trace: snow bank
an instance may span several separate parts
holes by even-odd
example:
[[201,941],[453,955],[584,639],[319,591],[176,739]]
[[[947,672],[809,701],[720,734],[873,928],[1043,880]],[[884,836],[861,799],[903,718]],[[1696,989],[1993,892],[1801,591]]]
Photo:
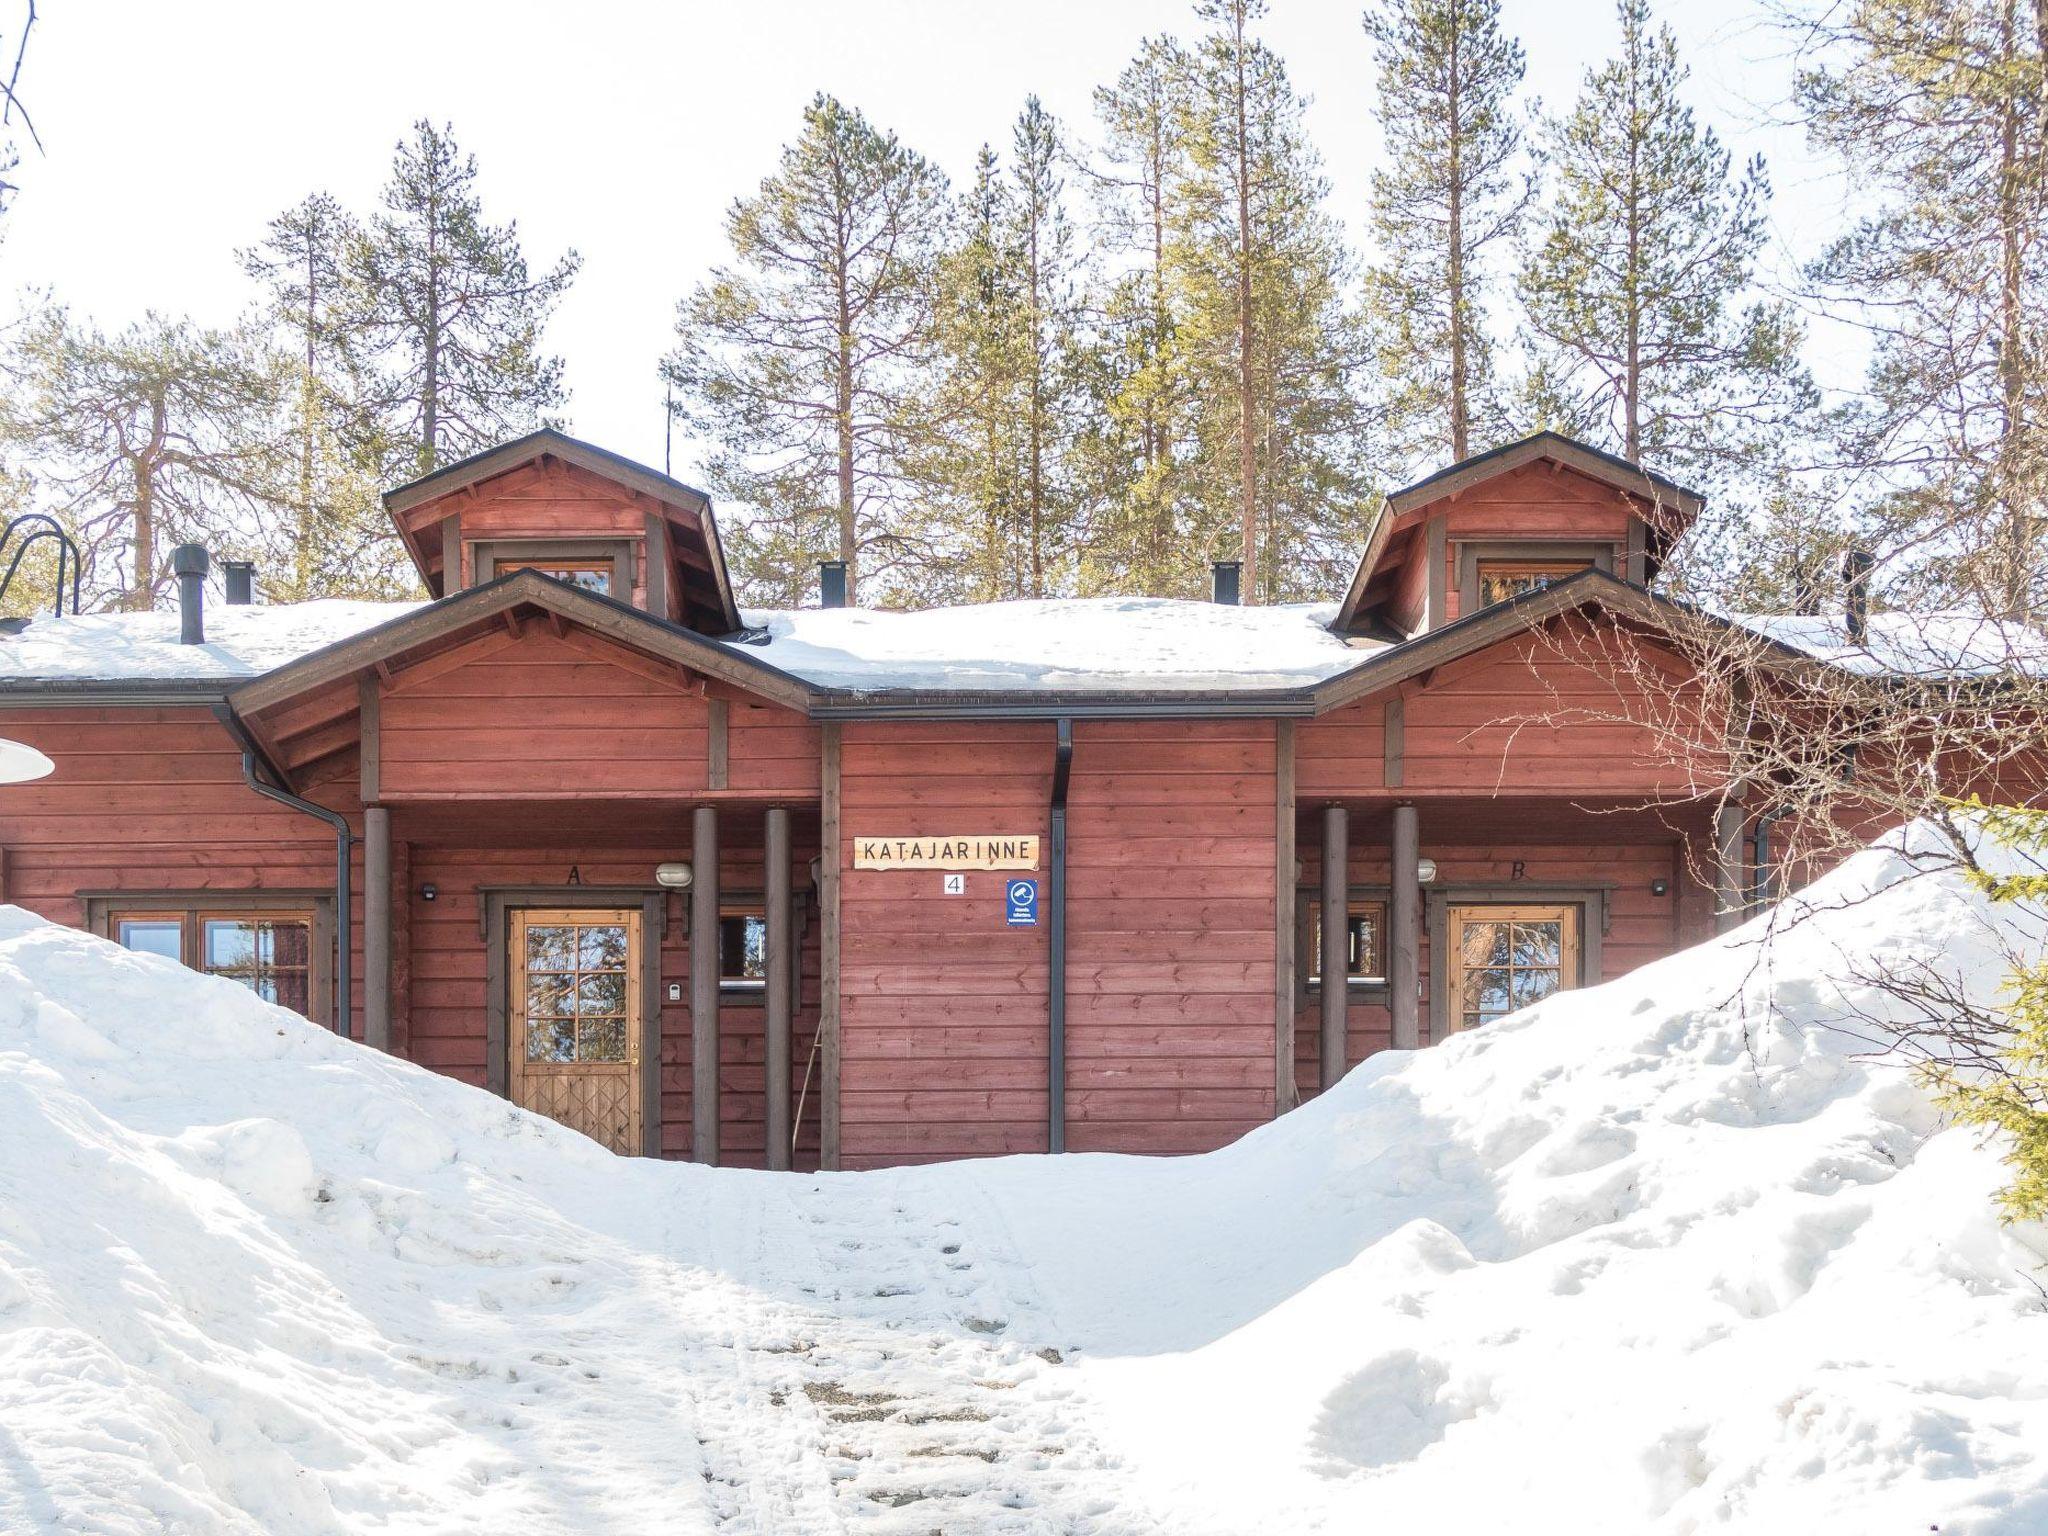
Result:
[[767,629],[768,641],[745,650],[818,686],[849,689],[908,688],[956,691],[1291,688],[1312,685],[1358,665],[1384,644],[1350,645],[1327,628],[1336,611],[1329,605],[1247,606],[1151,598],[1105,598],[1016,601],[902,612],[846,608],[748,613],[749,624]]
[[1615,1532],[2042,1532],[2048,1521],[2048,1312],[2038,1280],[2048,1235],[2000,1229],[1989,1208],[1997,1155],[1936,1122],[1905,1078],[1835,1026],[1887,1004],[1853,977],[1879,956],[1913,954],[1990,986],[2019,931],[1945,878],[1871,852],[1805,897],[1818,914],[1762,947],[1752,929],[1421,1053],[1375,1057],[1324,1098],[1205,1159],[1023,1158],[867,1175],[774,1176],[621,1160],[478,1091],[337,1040],[233,987],[0,908],[0,1530],[128,1532],[1090,1531],[1171,1533],[1401,1529]]

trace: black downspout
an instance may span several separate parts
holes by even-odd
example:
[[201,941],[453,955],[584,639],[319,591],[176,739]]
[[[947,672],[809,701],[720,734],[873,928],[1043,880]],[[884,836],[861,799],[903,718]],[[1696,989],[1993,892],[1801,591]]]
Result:
[[231,708],[224,702],[213,705],[214,714],[241,746],[242,773],[248,786],[262,797],[320,819],[336,831],[336,916],[335,957],[336,1033],[344,1037],[351,1036],[352,1012],[351,963],[352,891],[350,851],[354,841],[346,816],[298,796],[274,784],[264,782],[257,771],[259,765],[281,779]]
[[1049,972],[1048,989],[1049,1047],[1048,1055],[1049,1151],[1057,1154],[1065,1151],[1066,979],[1065,975],[1066,927],[1067,803],[1073,747],[1072,718],[1062,717],[1057,720],[1056,750],[1050,810],[1050,847],[1048,881]]

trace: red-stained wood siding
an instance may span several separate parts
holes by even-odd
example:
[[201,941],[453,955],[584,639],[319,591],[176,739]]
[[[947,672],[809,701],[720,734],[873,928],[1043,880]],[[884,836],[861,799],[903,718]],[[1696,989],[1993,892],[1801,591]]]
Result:
[[1716,738],[1707,726],[1681,717],[1682,697],[1647,692],[1615,668],[1588,663],[1598,657],[1578,640],[1522,636],[1452,662],[1430,675],[1298,724],[1298,784],[1302,794],[1338,797],[1379,790],[1386,785],[1384,724],[1388,699],[1400,697],[1402,720],[1400,793],[1404,796],[1503,794],[1685,796],[1711,780],[1712,766],[1696,750],[1682,756],[1674,747]]
[[939,872],[855,870],[851,843],[858,836],[931,836],[959,833],[1047,836],[1055,731],[1049,722],[848,723],[842,735],[841,1046],[842,1161],[849,1168],[1046,1149],[1047,951],[1045,927],[1009,928],[1004,921],[1002,872],[968,872],[963,895],[945,896]]
[[45,751],[58,771],[42,781],[8,786],[0,800],[0,846],[7,860],[4,898],[57,921],[75,925],[85,920],[79,890],[240,890],[333,888],[335,835],[309,817],[257,797],[243,781],[238,747],[205,708],[55,708],[0,708],[0,733]]
[[[452,514],[459,516],[466,565],[473,560],[476,543],[530,540],[627,540],[631,544],[635,580],[633,592],[614,595],[645,607],[645,514],[658,506],[616,483],[578,467],[551,459],[526,465],[449,496],[409,510],[406,524],[431,545],[437,545],[439,520]],[[494,571],[469,571],[467,583],[460,579],[449,589],[490,579]]]
[[1074,1151],[1198,1152],[1223,1144],[1272,1117],[1274,1065],[1276,743],[1273,722],[1083,722],[1077,723],[1069,811],[1067,1010],[1067,1146]]
[[456,664],[400,673],[380,698],[380,794],[390,800],[495,797],[622,798],[689,795],[710,788],[710,698],[723,698],[727,707],[728,787],[815,798],[818,782],[817,729],[796,713],[715,685],[708,692],[676,669],[571,626],[558,635],[537,622],[468,642]]

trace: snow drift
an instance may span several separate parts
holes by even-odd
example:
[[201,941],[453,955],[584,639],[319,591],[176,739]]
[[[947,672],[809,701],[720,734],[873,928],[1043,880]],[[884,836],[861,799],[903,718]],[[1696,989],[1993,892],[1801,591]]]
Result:
[[1871,851],[1804,897],[1814,915],[1762,946],[1760,926],[1416,1055],[1380,1055],[1319,1101],[1203,1159],[1024,1158],[868,1175],[776,1176],[622,1160],[496,1099],[336,1039],[226,983],[0,908],[0,1530],[109,1532],[1150,1531],[1454,1530],[2039,1532],[2048,1529],[2048,1237],[1995,1222],[1996,1150],[1940,1126],[1907,1078],[1840,1026],[1886,1013],[1887,999],[1854,978],[1883,957],[1919,956],[1989,989],[2009,948],[2039,936],[1893,851]]

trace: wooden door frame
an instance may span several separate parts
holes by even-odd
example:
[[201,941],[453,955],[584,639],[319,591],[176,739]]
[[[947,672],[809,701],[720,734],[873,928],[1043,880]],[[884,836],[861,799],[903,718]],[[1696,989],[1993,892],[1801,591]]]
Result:
[[644,1039],[637,1087],[641,1127],[641,1156],[661,1155],[661,953],[665,936],[666,894],[656,887],[518,886],[479,889],[486,955],[486,1031],[488,1087],[499,1096],[510,1099],[509,1017],[511,990],[509,946],[511,913],[514,909],[639,910],[641,917],[641,952],[638,982]]
[[1611,920],[1610,885],[1574,886],[1527,882],[1426,888],[1426,924],[1429,946],[1427,1028],[1427,1043],[1440,1043],[1456,1031],[1450,1003],[1449,911],[1452,907],[1491,906],[1495,907],[1570,906],[1578,907],[1578,953],[1574,988],[1596,985],[1603,976],[1602,940]]

